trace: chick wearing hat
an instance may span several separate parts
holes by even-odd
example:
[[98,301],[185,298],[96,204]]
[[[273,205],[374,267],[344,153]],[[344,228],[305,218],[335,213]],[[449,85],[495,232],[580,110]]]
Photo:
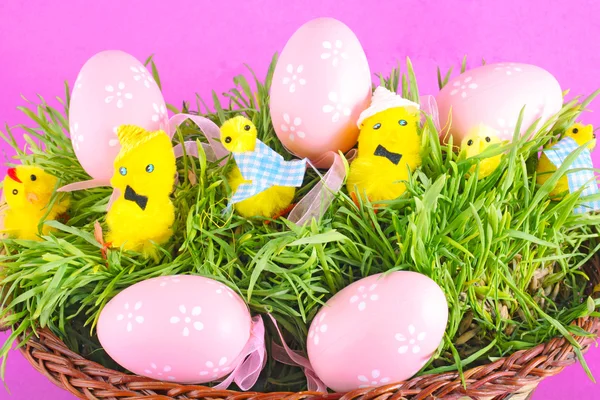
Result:
[[358,205],[358,197],[367,198],[371,203],[399,198],[406,190],[405,181],[409,178],[409,173],[421,165],[421,135],[419,131],[419,104],[409,101],[381,86],[375,90],[370,107],[362,112],[357,122],[360,131],[358,141],[358,154],[351,164],[347,184],[348,192]]

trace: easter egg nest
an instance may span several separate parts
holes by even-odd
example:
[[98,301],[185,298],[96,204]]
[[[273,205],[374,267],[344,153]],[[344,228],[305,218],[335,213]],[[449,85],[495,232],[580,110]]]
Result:
[[[231,194],[226,182],[227,169],[207,160],[200,147],[200,158],[185,156],[178,160],[179,182],[172,197],[176,210],[173,238],[160,248],[159,261],[111,248],[103,259],[103,248],[94,235],[96,220],[103,224],[111,188],[96,188],[74,193],[68,221],[49,221],[56,231],[39,242],[2,239],[1,274],[2,320],[13,332],[0,351],[4,359],[16,341],[34,366],[58,385],[83,398],[220,398],[242,395],[231,391],[213,391],[206,386],[186,386],[130,375],[110,359],[100,345],[94,330],[102,309],[118,292],[152,277],[182,274],[200,275],[217,280],[239,293],[255,314],[272,314],[290,346],[304,352],[309,326],[320,307],[337,292],[360,278],[388,271],[414,270],[433,279],[444,291],[450,310],[444,339],[433,357],[412,380],[354,391],[348,397],[392,395],[408,398],[464,395],[497,399],[529,388],[578,359],[589,373],[582,355],[599,329],[595,285],[599,283],[600,215],[572,213],[581,200],[572,194],[559,201],[551,201],[548,196],[559,175],[542,186],[536,185],[535,168],[538,150],[574,122],[599,91],[586,99],[574,98],[543,126],[530,129],[531,139],[519,138],[496,151],[505,153],[496,171],[481,181],[468,170],[480,160],[458,155],[451,142],[440,144],[438,133],[430,117],[424,124],[423,165],[409,178],[407,194],[380,207],[363,200],[358,207],[344,190],[338,193],[322,219],[300,227],[284,219],[247,218],[222,213]],[[31,118],[31,126],[23,126],[26,150],[20,148],[9,130],[3,137],[16,151],[16,163],[36,164],[60,178],[60,185],[89,179],[73,152],[67,120],[70,89],[67,84],[63,111],[51,107],[42,99],[21,110]],[[291,160],[274,133],[268,110],[270,84],[277,58],[273,58],[266,80],[249,81],[243,76],[234,77],[235,88],[224,94],[225,105],[215,93],[213,110],[198,99],[198,113],[220,125],[229,118],[243,113],[257,125],[260,140]],[[306,389],[306,378],[300,369],[269,360],[258,382],[248,396],[275,391],[267,398],[289,396]],[[403,74],[399,65],[387,76],[379,76],[380,84],[418,103],[418,86],[409,60]],[[174,136],[174,144],[191,140],[206,141],[194,124],[183,124]],[[296,198],[306,195],[320,177],[310,169]],[[274,328],[267,323],[267,343],[279,340]],[[172,112],[193,113],[185,102],[181,110],[169,105]],[[437,74],[441,89],[452,75]],[[152,60],[155,82],[161,83]]]

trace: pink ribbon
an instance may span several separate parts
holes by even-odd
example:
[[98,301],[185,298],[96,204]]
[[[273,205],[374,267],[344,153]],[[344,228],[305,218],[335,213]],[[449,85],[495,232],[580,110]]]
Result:
[[296,351],[290,349],[284,341],[282,334],[274,317],[270,314],[268,314],[272,321],[278,333],[282,343],[282,346],[279,345],[273,342],[271,346],[273,359],[287,365],[296,366],[302,368],[307,379],[307,386],[309,391],[314,392],[327,393],[327,387],[318,377],[311,365],[309,360]]
[[231,374],[220,383],[214,387],[214,389],[221,390],[227,389],[232,382],[235,382],[242,391],[249,391],[256,383],[262,370],[266,364],[265,330],[263,321],[260,315],[252,318],[251,336],[243,350],[236,360],[234,364],[237,364]]
[[[220,142],[220,130],[217,125],[207,118],[195,115],[187,114],[176,114],[169,119],[169,130],[171,137],[175,134],[176,128],[188,119],[198,126],[208,141],[208,144],[202,143],[204,149],[208,160],[213,161],[222,159],[220,164],[223,165],[227,162],[226,158],[229,153]],[[195,141],[187,141],[174,147],[176,157],[183,156],[183,147],[188,154],[193,156],[198,157],[198,149]]]
[[[341,188],[345,179],[346,173],[345,167],[341,155],[332,151],[330,151],[314,162],[318,164],[328,158],[333,159],[332,162],[328,160],[327,164],[332,164],[327,172],[315,186],[297,203],[288,216],[289,220],[301,226],[313,218],[320,219],[328,209],[335,195]],[[349,161],[354,158],[356,152],[353,148],[347,155]]]
[[[430,116],[438,132],[440,131],[439,113],[436,98],[432,95],[425,95],[420,97],[420,106],[422,111],[426,114]],[[421,122],[424,123],[426,119],[424,115]]]
[[89,189],[93,188],[106,186],[110,186],[110,180],[94,179],[85,181],[77,182],[70,184],[64,186],[56,190],[59,192],[69,192]]

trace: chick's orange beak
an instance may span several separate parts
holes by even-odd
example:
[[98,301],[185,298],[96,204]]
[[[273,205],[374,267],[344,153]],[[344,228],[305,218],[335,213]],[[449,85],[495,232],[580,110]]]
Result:
[[16,182],[21,183],[23,182],[18,178],[16,168],[9,168],[7,171],[9,177]]
[[28,193],[26,197],[27,199],[30,203],[34,203],[38,201],[38,196],[34,193]]

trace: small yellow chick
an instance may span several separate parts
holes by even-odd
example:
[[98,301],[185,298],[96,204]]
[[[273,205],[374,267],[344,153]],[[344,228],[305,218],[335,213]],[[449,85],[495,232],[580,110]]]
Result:
[[[47,173],[39,167],[22,165],[15,168],[9,168],[3,184],[5,197],[8,208],[5,213],[4,220],[4,231],[11,237],[19,239],[41,241],[39,234],[38,225],[47,212],[46,220],[54,220],[66,213],[70,203],[69,196],[61,194],[48,214],[48,207],[57,182],[57,178]],[[41,234],[46,235],[54,229],[44,225]]]
[[[473,127],[470,131],[463,139],[461,145],[461,149],[466,152],[466,157],[470,158],[478,155],[485,151],[490,145],[500,143],[500,141],[495,130],[483,125]],[[498,155],[488,158],[480,160],[478,179],[480,180],[488,176],[494,172],[500,163],[502,156],[503,155],[499,154]],[[470,169],[469,173],[473,173],[477,167],[477,165],[473,165]]]
[[382,87],[378,87],[373,96],[371,106],[362,113],[358,121],[360,131],[358,139],[358,153],[356,158],[352,161],[347,182],[347,189],[352,198],[357,202],[357,192],[366,197],[372,202],[389,200],[397,198],[406,191],[405,181],[409,178],[409,170],[414,171],[421,163],[421,135],[419,131],[419,105],[403,98]]
[[[296,187],[280,186],[272,186],[249,198],[234,204],[234,208],[238,214],[246,218],[250,218],[256,216],[260,216],[274,219],[286,214],[292,207],[292,202],[296,192]],[[249,119],[243,116],[237,116],[226,121],[221,128],[221,141],[224,147],[229,151],[233,153],[254,152],[257,139],[257,128]],[[228,182],[234,194],[242,183],[253,183],[244,178],[237,166],[234,165],[228,176]]]
[[[580,147],[588,142],[588,148],[592,151],[596,145],[596,136],[592,125],[584,125],[580,123],[574,123],[565,133],[565,137],[571,137]],[[542,185],[548,180],[557,169],[547,156],[542,152],[537,168],[537,184]],[[568,178],[565,173],[558,181],[556,185],[549,195],[551,199],[560,200],[569,190]]]
[[149,132],[140,127],[129,125],[125,125],[118,128],[118,137],[122,147],[114,162],[114,174],[111,180],[111,186],[119,191],[119,197],[115,200],[107,214],[106,220],[109,230],[105,241],[112,246],[140,252],[146,257],[152,256],[157,260],[157,252],[154,244],[164,244],[172,235],[172,227],[175,215],[173,203],[170,198],[174,185],[176,172],[176,160],[171,141],[168,135],[162,131]]

